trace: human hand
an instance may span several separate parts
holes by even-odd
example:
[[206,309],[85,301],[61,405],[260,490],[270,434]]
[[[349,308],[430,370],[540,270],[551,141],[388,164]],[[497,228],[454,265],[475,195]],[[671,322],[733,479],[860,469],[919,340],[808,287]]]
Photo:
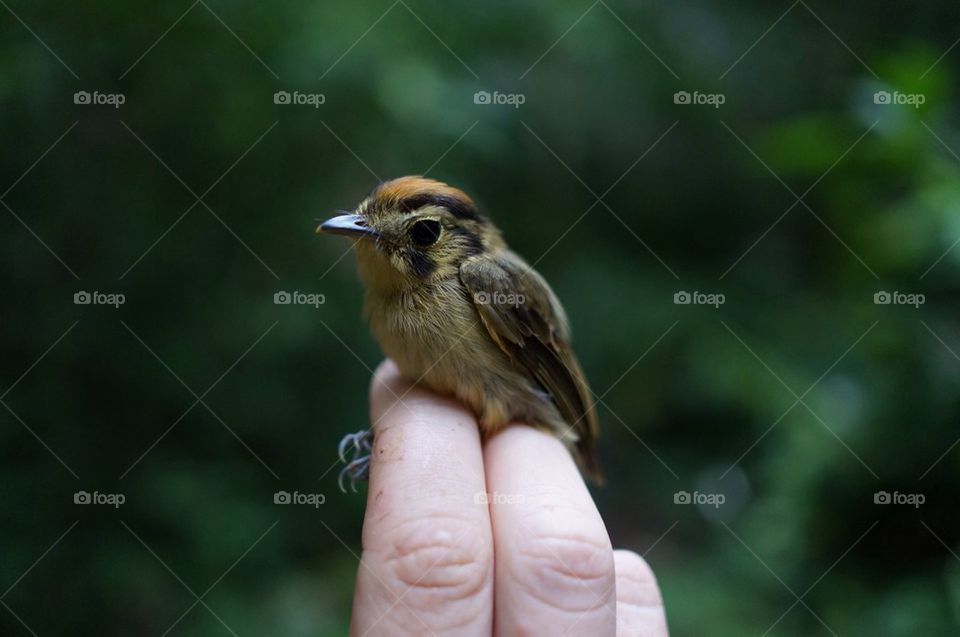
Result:
[[371,387],[371,418],[376,427],[362,540],[363,551],[354,595],[351,633],[352,637],[537,635],[666,637],[667,629],[660,593],[652,572],[642,558],[630,551],[613,551],[605,527],[569,453],[555,437],[526,426],[511,426],[482,445],[473,414],[451,399],[440,397],[402,380],[395,366],[389,361],[379,366]]

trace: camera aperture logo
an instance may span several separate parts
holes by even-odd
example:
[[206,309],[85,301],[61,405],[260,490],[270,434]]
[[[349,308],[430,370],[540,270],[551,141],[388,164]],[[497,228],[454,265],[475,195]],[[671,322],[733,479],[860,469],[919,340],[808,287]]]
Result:
[[126,96],[122,93],[102,93],[98,91],[89,92],[81,89],[73,94],[73,103],[79,105],[106,105],[111,106],[117,109],[126,102]]
[[919,93],[903,93],[899,91],[888,91],[882,90],[874,93],[873,100],[876,105],[906,105],[918,108],[925,103],[926,99],[925,94]]
[[306,293],[298,291],[289,292],[281,290],[277,292],[273,295],[273,302],[277,305],[302,305],[311,306],[318,310],[320,305],[325,304],[325,295],[317,293]]
[[325,94],[319,93],[302,93],[298,91],[289,92],[281,90],[274,93],[273,100],[274,104],[281,105],[307,105],[318,109],[320,105],[325,104]]
[[881,505],[903,505],[912,506],[917,509],[924,504],[926,499],[924,494],[920,493],[901,493],[897,491],[891,492],[879,491],[874,493],[874,504]]
[[697,91],[690,92],[686,91],[679,91],[673,94],[673,103],[679,105],[702,105],[711,106],[717,109],[726,102],[725,94],[721,93],[704,93]]
[[712,306],[716,309],[725,303],[725,295],[721,293],[707,293],[696,291],[691,292],[685,291],[678,291],[673,296],[673,302],[677,305],[707,305]]
[[325,503],[325,495],[320,493],[302,493],[296,490],[292,493],[282,490],[274,493],[273,504],[284,505],[306,505],[318,508]]
[[473,103],[479,105],[509,105],[518,108],[525,103],[526,99],[525,94],[521,93],[502,93],[498,91],[489,92],[487,91],[477,91],[473,97]]
[[83,490],[74,493],[73,498],[74,504],[81,505],[106,505],[118,508],[125,503],[126,498],[124,494],[120,493],[103,493],[96,491],[91,493]]
[[925,295],[921,293],[906,293],[898,291],[888,292],[890,291],[879,291],[874,294],[873,299],[874,304],[879,305],[905,305],[912,306],[916,309],[925,303]]
[[674,504],[683,505],[688,505],[692,504],[697,505],[713,506],[714,508],[718,508],[725,503],[726,499],[725,494],[721,493],[702,493],[695,491],[692,493],[685,491],[679,491],[674,493]]
[[510,293],[499,291],[490,292],[483,291],[474,293],[474,303],[481,305],[503,305],[518,308],[525,303],[526,299],[525,295],[518,293]]
[[121,293],[107,293],[96,291],[91,292],[83,291],[79,291],[73,294],[73,301],[75,305],[107,305],[112,306],[116,309],[125,303],[125,295]]

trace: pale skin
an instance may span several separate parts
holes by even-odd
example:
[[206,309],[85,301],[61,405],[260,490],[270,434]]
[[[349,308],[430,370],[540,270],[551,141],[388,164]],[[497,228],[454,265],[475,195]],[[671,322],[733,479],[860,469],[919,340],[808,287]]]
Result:
[[567,449],[555,437],[527,426],[512,425],[482,444],[473,414],[455,401],[409,385],[389,360],[378,367],[371,388],[371,414],[375,435],[362,540],[363,551],[356,585],[350,634],[354,637],[390,636],[471,637],[538,635],[667,637],[662,597],[651,569],[637,553],[613,549],[601,517]]

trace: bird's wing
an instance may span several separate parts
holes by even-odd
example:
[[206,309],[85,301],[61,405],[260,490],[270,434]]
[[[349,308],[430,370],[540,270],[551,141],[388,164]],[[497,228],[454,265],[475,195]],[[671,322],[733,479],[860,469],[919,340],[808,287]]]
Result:
[[569,335],[565,313],[547,282],[518,256],[507,250],[500,250],[493,254],[478,255],[467,259],[459,267],[460,279],[467,290],[489,334],[513,364],[535,380],[548,394],[578,439],[576,445],[582,468],[599,482],[602,478],[594,449],[598,426],[588,384],[570,346]]

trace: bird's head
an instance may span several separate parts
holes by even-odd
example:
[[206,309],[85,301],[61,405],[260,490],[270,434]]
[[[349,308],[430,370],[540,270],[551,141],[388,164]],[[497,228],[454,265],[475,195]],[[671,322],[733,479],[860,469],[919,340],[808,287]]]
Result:
[[361,276],[367,285],[388,291],[407,288],[456,276],[460,264],[464,259],[501,245],[502,241],[496,228],[479,213],[474,203],[464,192],[441,182],[417,176],[406,176],[382,183],[352,212],[339,215],[325,221],[317,229],[318,233],[340,234],[353,239]]

